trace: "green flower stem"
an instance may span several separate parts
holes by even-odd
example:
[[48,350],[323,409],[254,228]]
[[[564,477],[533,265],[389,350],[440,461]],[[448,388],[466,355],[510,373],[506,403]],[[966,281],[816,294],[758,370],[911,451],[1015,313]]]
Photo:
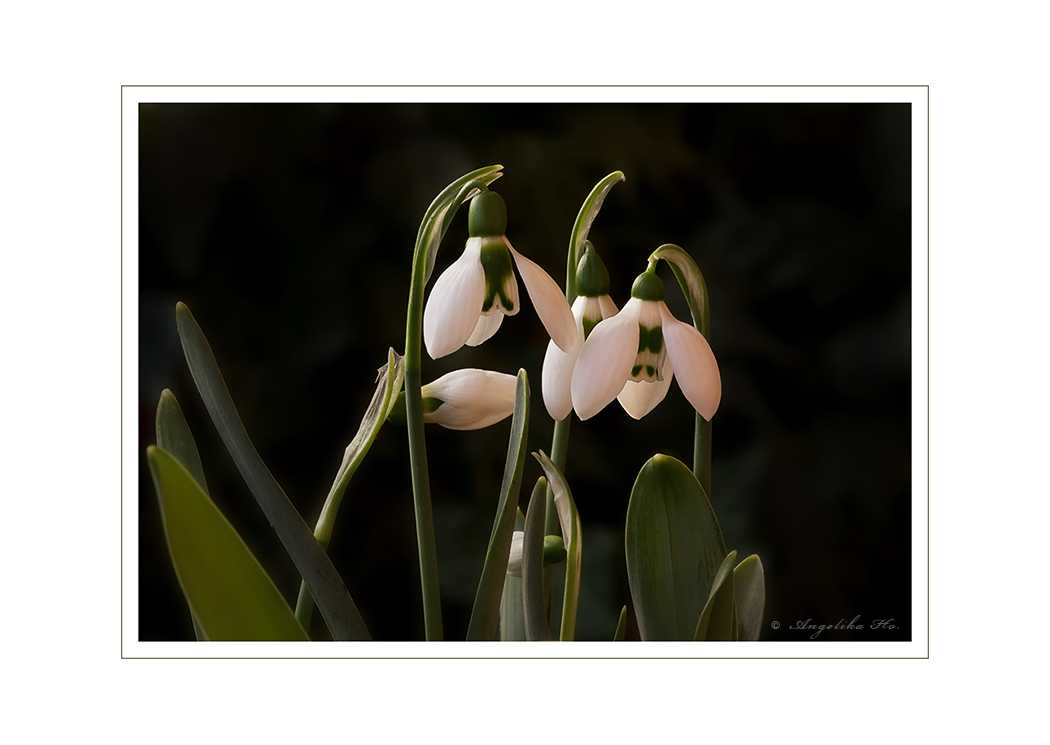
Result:
[[[567,301],[571,307],[577,296],[576,272],[591,226],[611,188],[617,183],[626,180],[622,171],[615,171],[598,182],[584,201],[576,218],[571,234],[567,253],[565,291]],[[566,466],[570,423],[572,416],[571,412],[566,418],[555,423],[551,449],[551,461],[564,474]],[[548,485],[546,496],[545,535],[555,535],[559,532],[553,489]],[[548,624],[550,624],[552,607],[553,568],[545,564],[543,574],[544,597],[547,604]]]
[[406,418],[412,474],[414,508],[421,579],[425,629],[427,641],[443,639],[435,538],[423,425],[423,405],[421,391],[421,357],[423,297],[425,286],[433,269],[440,242],[452,218],[465,199],[501,176],[502,165],[494,165],[465,174],[447,186],[431,203],[420,225],[413,254],[412,273],[407,313],[404,364],[405,370]]
[[414,508],[423,602],[425,634],[428,642],[443,639],[436,547],[423,424],[423,404],[421,392],[421,343],[424,279],[426,263],[418,248],[414,257],[406,327],[405,370],[406,415],[413,488]]

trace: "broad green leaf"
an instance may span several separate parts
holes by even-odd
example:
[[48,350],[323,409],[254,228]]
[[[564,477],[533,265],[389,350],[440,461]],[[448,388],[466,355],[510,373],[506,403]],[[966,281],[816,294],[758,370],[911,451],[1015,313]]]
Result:
[[518,371],[515,405],[511,426],[511,432],[499,503],[467,632],[467,640],[486,641],[495,639],[500,600],[505,579],[526,451],[526,439],[529,417],[529,386],[526,373],[523,369]]
[[[505,580],[500,606],[499,625],[501,641],[525,641],[526,637],[522,590],[523,584],[523,577],[514,577],[508,573]],[[525,517],[519,508],[516,513],[514,531],[524,531]]]
[[626,559],[630,590],[642,640],[692,640],[699,617],[726,552],[717,519],[704,491],[691,471],[674,457],[658,454],[649,460],[640,470],[632,491],[627,513],[625,536]]
[[475,170],[462,176],[447,186],[434,200],[424,215],[417,234],[415,254],[417,261],[422,249],[422,257],[425,263],[424,285],[428,282],[433,270],[439,246],[454,216],[462,204],[477,193],[479,184],[489,185],[501,176],[502,165],[494,165]]
[[627,619],[627,606],[625,605],[622,609],[613,638],[614,641],[623,641],[626,635]]
[[743,641],[757,641],[760,635],[764,611],[765,594],[764,571],[760,558],[753,554],[742,561],[734,570],[735,597],[739,628],[739,638]]
[[208,491],[206,481],[198,450],[182,410],[174,394],[168,389],[163,390],[159,401],[156,416],[156,431],[157,447],[170,453],[182,464],[201,487],[206,495]]
[[167,542],[178,579],[192,611],[207,639],[214,641],[307,641],[307,636],[278,590],[234,529],[208,497],[194,478],[172,455],[151,445],[147,450],[147,458],[159,499]]
[[582,205],[572,229],[567,260],[567,297],[570,303],[575,300],[576,294],[575,274],[578,263],[582,255],[581,249],[588,237],[590,228],[611,188],[618,182],[625,181],[625,175],[620,171],[615,171],[604,178],[594,187]]
[[532,454],[540,463],[554,492],[554,503],[556,508],[563,537],[565,541],[566,558],[565,581],[562,608],[562,616],[559,637],[561,641],[573,641],[574,635],[580,585],[580,576],[582,561],[582,528],[578,512],[568,485],[560,471],[544,452]]
[[544,554],[544,529],[545,521],[547,480],[540,476],[533,490],[527,509],[524,531],[522,573],[522,591],[526,638],[530,641],[550,641],[550,631],[547,623],[543,584]]
[[[387,365],[379,369],[375,391],[356,434],[346,449],[341,463],[314,530],[315,537],[325,551],[329,547],[336,517],[348,484],[369,451],[379,431],[387,419],[390,410],[396,400],[404,379],[403,358],[390,347]],[[309,629],[314,604],[307,585],[304,581],[300,587],[296,615],[303,627]]]
[[707,601],[697,623],[694,636],[695,641],[732,641],[736,633],[736,623],[733,573],[732,569],[736,558],[735,550],[728,554],[719,569],[714,581]]
[[186,305],[180,302],[177,306],[177,324],[185,355],[192,375],[210,416],[240,473],[300,572],[324,617],[335,641],[366,640],[371,637],[342,579],[309,528],[266,467],[247,434],[221,374],[209,343]]

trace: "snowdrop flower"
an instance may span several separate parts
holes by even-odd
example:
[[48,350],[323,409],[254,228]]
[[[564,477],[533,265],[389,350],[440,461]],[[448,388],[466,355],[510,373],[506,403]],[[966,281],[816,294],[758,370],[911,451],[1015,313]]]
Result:
[[515,315],[519,309],[518,283],[513,270],[516,266],[541,321],[555,344],[562,349],[571,349],[575,338],[575,326],[570,308],[560,288],[544,270],[515,250],[504,235],[506,227],[506,208],[501,196],[491,191],[483,191],[471,201],[469,213],[469,238],[463,253],[435,282],[424,312],[423,325],[424,342],[431,357],[436,359],[456,351],[464,345],[477,346],[492,336],[500,326],[504,315]]
[[557,421],[564,419],[572,411],[571,382],[574,368],[585,340],[599,322],[616,314],[618,310],[609,295],[609,275],[601,259],[594,251],[590,241],[586,241],[584,253],[577,267],[577,287],[578,295],[572,306],[572,312],[576,325],[576,339],[571,349],[563,351],[551,341],[548,345],[542,371],[542,390],[544,403],[550,416]]
[[616,397],[631,417],[640,419],[662,401],[674,376],[687,399],[703,419],[710,420],[719,406],[721,386],[717,362],[707,341],[692,325],[678,321],[665,305],[663,283],[651,267],[634,282],[630,300],[616,316],[599,324],[583,345],[572,376],[571,391],[572,403],[579,417],[585,420],[595,415]]
[[[423,403],[423,422],[436,423],[453,430],[471,430],[484,428],[501,421],[513,413],[515,402],[517,380],[515,376],[486,370],[474,369],[462,369],[448,373],[421,388]],[[405,424],[405,395],[402,391],[387,417],[396,424]]]

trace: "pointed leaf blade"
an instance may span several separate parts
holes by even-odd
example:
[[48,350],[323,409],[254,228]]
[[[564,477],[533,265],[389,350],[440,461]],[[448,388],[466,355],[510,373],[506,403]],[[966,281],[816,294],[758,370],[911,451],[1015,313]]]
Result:
[[206,495],[208,492],[202,464],[197,447],[182,410],[174,394],[168,389],[163,390],[159,401],[156,416],[156,429],[157,447],[170,453],[182,464],[201,487]]
[[764,611],[765,595],[764,569],[760,558],[753,554],[742,561],[734,570],[734,577],[737,615],[740,629],[739,638],[743,641],[757,641],[760,635]]
[[614,641],[622,641],[626,638],[627,616],[627,606],[625,605],[622,609],[618,621],[613,638]]
[[698,641],[732,641],[736,632],[736,624],[734,586],[732,569],[736,558],[736,551],[732,551],[726,557],[719,569],[712,586],[710,594],[697,623],[694,638]]
[[524,529],[522,575],[522,592],[526,637],[528,641],[550,641],[550,632],[546,618],[543,584],[543,554],[547,480],[540,476],[533,490],[527,509]]
[[499,607],[505,579],[526,451],[526,438],[529,416],[529,387],[526,373],[523,369],[518,371],[515,405],[511,426],[511,432],[499,504],[468,628],[467,640],[487,641],[495,638]]
[[247,434],[220,371],[209,343],[187,306],[180,302],[177,306],[178,329],[189,368],[210,416],[240,473],[304,579],[335,640],[365,640],[370,638],[365,624],[342,579],[304,521],[266,467]]
[[211,641],[307,641],[307,637],[285,600],[235,530],[203,491],[191,474],[169,453],[152,446],[147,450],[147,458],[159,499],[168,546],[180,585],[205,636]]

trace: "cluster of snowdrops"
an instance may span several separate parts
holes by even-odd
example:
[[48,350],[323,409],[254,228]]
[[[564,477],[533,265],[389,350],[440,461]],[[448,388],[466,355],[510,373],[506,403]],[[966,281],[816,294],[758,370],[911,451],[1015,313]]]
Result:
[[[307,527],[250,442],[203,331],[185,305],[178,304],[176,317],[186,359],[200,395],[236,465],[303,577],[294,610],[210,498],[197,448],[174,395],[165,389],[157,409],[157,445],[147,449],[172,560],[199,640],[305,640],[316,607],[334,641],[367,640],[372,638],[345,584],[326,553],[342,499],[353,476],[386,420],[402,421],[408,432],[423,619],[427,641],[444,638],[424,422],[456,430],[479,429],[512,417],[501,489],[466,639],[515,641],[574,640],[584,530],[566,474],[570,419],[588,420],[615,400],[637,420],[661,403],[674,379],[695,412],[693,467],[659,454],[644,462],[634,483],[625,523],[625,548],[631,606],[641,640],[757,640],[764,606],[764,573],[757,555],[737,563],[735,551],[727,551],[710,499],[711,421],[722,397],[719,369],[710,345],[707,287],[694,259],[677,245],[666,244],[653,251],[621,309],[610,296],[609,273],[587,235],[609,191],[625,176],[616,171],[598,183],[584,201],[570,236],[564,287],[512,246],[506,235],[507,205],[489,186],[502,175],[502,166],[489,166],[461,176],[438,195],[423,216],[414,249],[403,355],[390,348],[370,405],[344,456],[314,529]],[[543,471],[527,500],[521,498],[531,401],[528,375],[461,368],[423,385],[423,347],[433,360],[485,342],[521,307],[519,277],[550,339],[542,370],[542,404],[555,423],[551,447],[531,453]],[[426,291],[443,237],[461,205],[469,204],[467,246]],[[660,260],[669,263],[690,307],[692,324],[676,319],[665,304],[665,285],[655,272]],[[625,639],[629,611],[626,603],[609,639]]]

